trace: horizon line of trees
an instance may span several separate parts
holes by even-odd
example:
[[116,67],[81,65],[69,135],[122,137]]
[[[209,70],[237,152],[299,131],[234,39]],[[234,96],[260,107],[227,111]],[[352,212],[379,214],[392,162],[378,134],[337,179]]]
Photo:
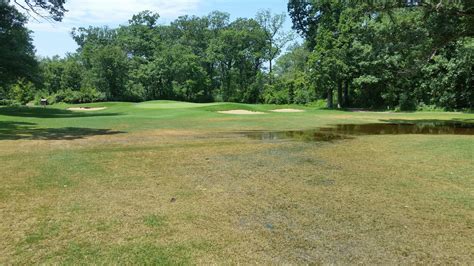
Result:
[[182,16],[167,25],[158,24],[159,14],[149,11],[144,11],[133,16],[128,23],[117,28],[100,27],[74,28],[70,34],[79,47],[75,53],[70,53],[63,57],[42,58],[32,64],[28,72],[37,74],[31,77],[23,76],[15,83],[11,83],[10,92],[25,90],[37,91],[33,93],[24,93],[16,98],[24,103],[35,94],[50,98],[50,102],[63,101],[69,102],[104,101],[141,101],[161,99],[169,99],[200,102],[221,101],[247,102],[254,103],[260,102],[264,84],[270,83],[273,70],[273,63],[293,37],[292,33],[282,30],[286,14],[272,14],[268,9],[258,12],[254,19],[240,18],[231,21],[228,13],[215,11],[206,16]]
[[[94,88],[103,94],[105,100],[137,101],[168,99],[202,102],[219,101],[228,101],[256,103],[260,101],[262,85],[267,82],[272,71],[272,63],[290,39],[290,34],[283,31],[284,15],[273,15],[268,11],[260,11],[255,19],[239,18],[231,22],[229,13],[215,11],[206,16],[182,16],[167,25],[158,24],[159,15],[150,11],[144,11],[133,16],[128,25],[124,25],[114,29],[106,27],[73,28],[72,35],[79,47],[76,53],[69,54],[64,58],[54,57],[40,60],[44,91],[55,93],[62,90],[79,91],[83,88]],[[269,63],[270,68],[266,74],[264,63]]]

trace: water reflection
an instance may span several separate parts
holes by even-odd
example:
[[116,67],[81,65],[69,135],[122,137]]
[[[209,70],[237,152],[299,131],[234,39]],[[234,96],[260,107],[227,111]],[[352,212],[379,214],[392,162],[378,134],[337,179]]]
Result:
[[280,140],[291,139],[301,141],[328,141],[344,139],[351,138],[350,136],[341,134],[337,134],[329,132],[322,132],[318,130],[303,130],[299,131],[260,131],[242,132],[246,137],[257,140],[268,140],[266,141],[275,140]]
[[351,138],[356,135],[386,135],[409,134],[442,135],[474,135],[474,123],[468,123],[456,121],[441,121],[436,120],[432,121],[390,121],[386,123],[354,124],[339,124],[328,127],[324,127],[316,129],[306,130],[276,131],[250,131],[241,133],[252,139],[261,140],[278,140],[291,139],[301,141],[328,141]]

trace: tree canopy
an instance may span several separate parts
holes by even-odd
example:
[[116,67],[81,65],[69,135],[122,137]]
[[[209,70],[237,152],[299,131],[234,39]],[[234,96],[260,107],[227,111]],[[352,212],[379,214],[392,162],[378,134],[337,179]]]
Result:
[[4,88],[15,81],[20,78],[25,78],[29,80],[35,80],[37,71],[36,72],[37,63],[34,57],[34,48],[30,34],[30,31],[25,27],[26,17],[19,12],[12,6],[5,4],[0,4],[0,87]]
[[307,62],[308,72],[307,76],[319,97],[326,97],[328,107],[333,107],[333,93],[337,95],[338,106],[355,106],[360,107],[414,109],[418,106],[428,105],[449,108],[472,108],[473,104],[472,62],[465,61],[473,56],[473,1],[369,1],[357,3],[350,1],[320,0],[290,0],[288,6],[294,29],[298,31],[305,39],[306,47],[311,53]]

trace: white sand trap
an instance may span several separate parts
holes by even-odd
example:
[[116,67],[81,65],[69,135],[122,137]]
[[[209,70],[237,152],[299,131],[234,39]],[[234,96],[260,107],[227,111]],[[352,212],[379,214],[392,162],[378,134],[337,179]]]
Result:
[[271,110],[272,112],[285,113],[294,113],[305,112],[304,110],[296,109],[274,109],[276,110]]
[[94,107],[96,108],[90,107],[76,107],[72,108],[68,108],[68,110],[73,111],[97,111],[106,109],[106,107]]
[[241,115],[249,115],[266,114],[263,112],[259,112],[244,110],[230,110],[226,111],[218,111],[218,113],[226,114]]

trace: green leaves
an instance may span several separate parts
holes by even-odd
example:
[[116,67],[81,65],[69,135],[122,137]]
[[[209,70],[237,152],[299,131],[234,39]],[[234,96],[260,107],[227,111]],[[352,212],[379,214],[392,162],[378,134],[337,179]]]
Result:
[[34,49],[31,38],[30,31],[24,26],[27,21],[26,17],[17,11],[15,7],[9,5],[3,2],[0,2],[0,87],[8,88],[11,84],[15,83],[18,79],[25,79],[29,81],[37,81],[37,63],[34,57]]
[[[295,27],[307,37],[307,43],[312,52],[308,61],[309,76],[320,97],[328,97],[328,102],[332,101],[332,92],[337,89],[339,95],[350,96],[357,107],[384,108],[388,107],[405,109],[418,104],[434,104],[447,108],[472,108],[472,64],[466,60],[472,60],[472,56],[466,56],[466,51],[452,48],[457,39],[467,43],[472,42],[472,35],[468,29],[474,28],[468,12],[472,12],[467,1],[454,2],[450,1],[422,1],[415,5],[404,3],[371,3],[357,5],[348,1],[317,0],[307,1],[289,1],[289,10]],[[339,104],[344,103],[343,98],[338,97]],[[345,84],[346,92],[341,89],[341,84]]]

